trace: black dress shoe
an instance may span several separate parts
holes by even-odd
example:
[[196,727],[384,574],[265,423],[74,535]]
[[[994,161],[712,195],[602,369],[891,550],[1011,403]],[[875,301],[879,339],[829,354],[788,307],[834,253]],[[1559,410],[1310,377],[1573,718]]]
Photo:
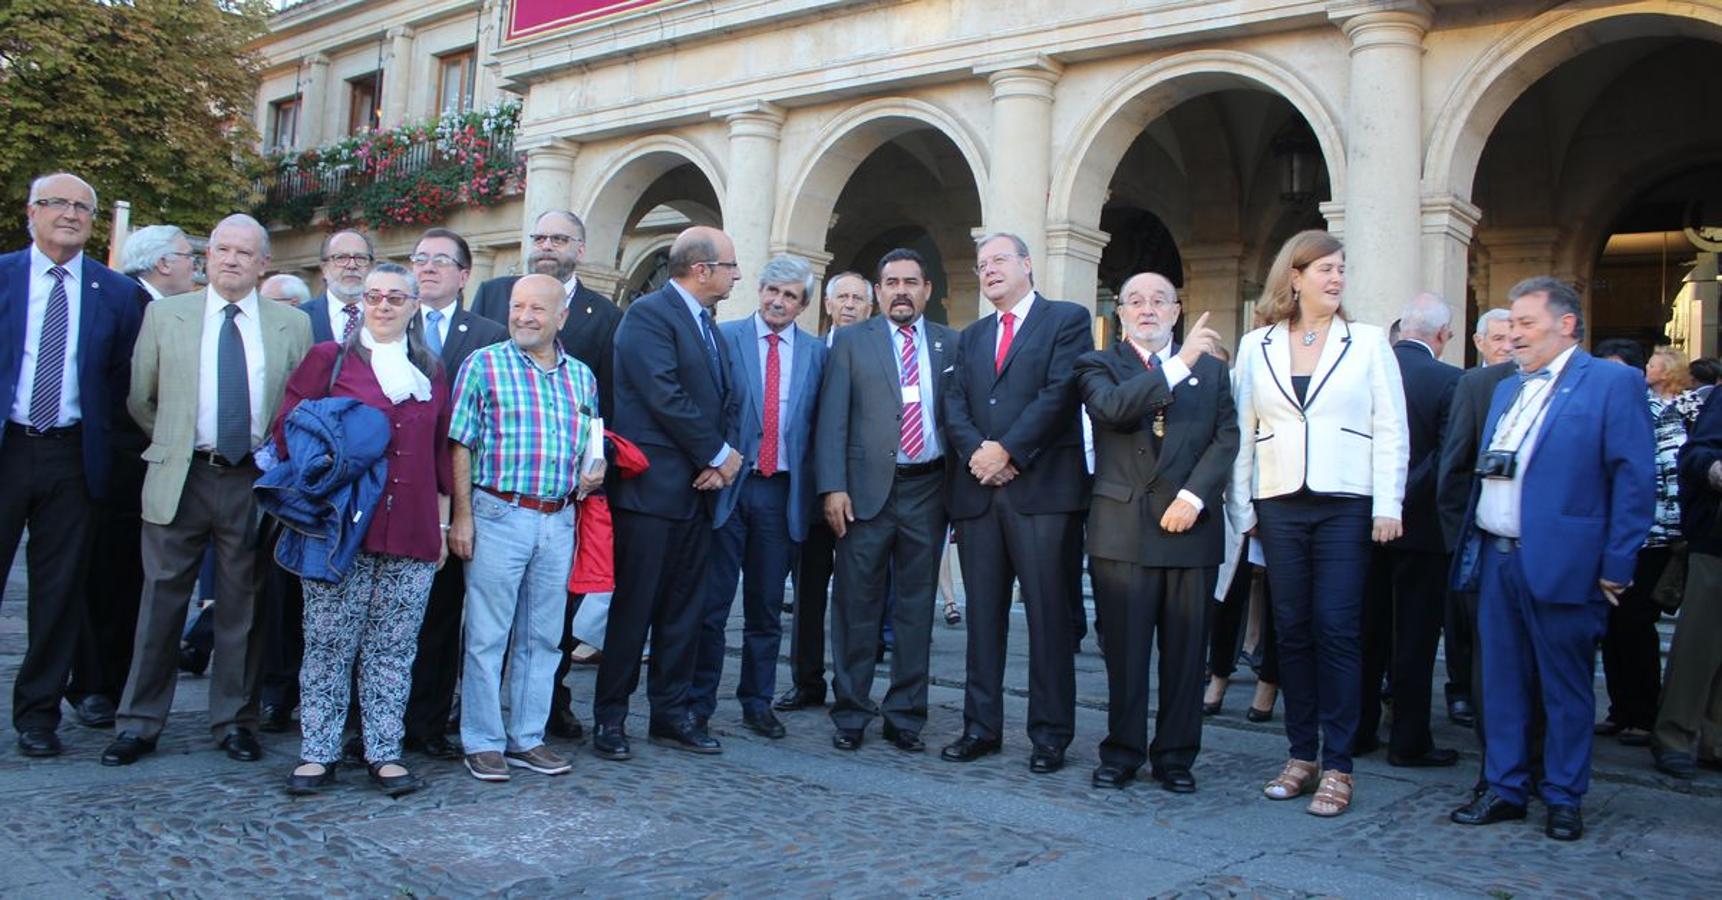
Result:
[[825,703],[825,694],[823,689],[815,690],[802,687],[791,687],[774,702],[773,709],[780,712],[787,712],[810,708],[824,707]]
[[859,749],[863,740],[863,733],[859,730],[838,728],[834,731],[832,739],[833,746],[837,749],[845,751],[854,751]]
[[435,735],[429,738],[421,739],[409,738],[402,742],[405,749],[412,750],[434,759],[459,760],[463,758],[463,753],[460,747],[453,743],[445,735]]
[[1505,821],[1525,819],[1527,810],[1524,805],[1512,803],[1492,791],[1488,790],[1468,804],[1453,811],[1450,815],[1451,821],[1463,825],[1487,825]]
[[546,725],[546,733],[560,739],[578,741],[583,740],[585,736],[585,729],[573,712],[565,708],[558,708],[553,710]]
[[80,724],[87,727],[103,729],[114,727],[116,714],[116,709],[113,701],[104,695],[90,694],[79,701],[74,708],[75,717]]
[[46,728],[30,728],[19,732],[17,739],[17,745],[21,754],[27,757],[43,758],[60,755],[63,748],[55,730]]
[[1451,748],[1432,748],[1421,754],[1411,757],[1389,752],[1388,759],[1390,765],[1397,767],[1428,768],[1435,767],[1446,767],[1455,765],[1460,757],[1458,751]]
[[385,795],[391,797],[398,797],[418,790],[424,783],[408,770],[399,775],[385,776],[379,773],[383,767],[393,765],[405,768],[398,758],[369,765],[369,772],[372,783]]
[[1205,717],[1217,715],[1222,710],[1223,700],[1217,701],[1211,703],[1204,701],[1202,705],[1202,712]]
[[301,760],[299,767],[307,765],[323,765],[323,772],[313,775],[303,775],[290,773],[286,785],[286,793],[296,796],[307,796],[316,794],[335,783],[335,764],[317,764]]
[[1039,774],[1050,774],[1058,771],[1063,767],[1065,760],[1065,754],[1063,749],[1046,746],[1036,746],[1031,754],[1029,768],[1032,773]]
[[1467,728],[1475,727],[1476,719],[1475,707],[1469,697],[1457,696],[1447,699],[1447,713],[1450,720],[1453,724]]
[[1693,755],[1669,751],[1653,746],[1652,751],[1655,769],[1674,778],[1685,780],[1696,778],[1696,762]]
[[1169,768],[1152,775],[1162,788],[1172,793],[1194,793],[1196,789],[1196,782],[1192,774],[1188,769],[1178,768]]
[[1582,837],[1584,830],[1582,815],[1579,807],[1572,805],[1557,804],[1548,806],[1545,833],[1549,838],[1560,841],[1576,841]]
[[264,704],[260,707],[259,718],[259,730],[268,733],[282,733],[288,731],[291,726],[290,710],[279,704]]
[[1264,723],[1270,721],[1273,717],[1274,711],[1272,707],[1264,710],[1251,706],[1246,711],[1245,717],[1248,721],[1254,723]]
[[970,762],[987,755],[998,753],[1001,748],[1001,742],[995,739],[989,740],[965,734],[956,741],[943,748],[940,755],[943,760],[955,762]]
[[130,765],[146,754],[153,752],[156,748],[156,741],[152,739],[144,739],[131,732],[122,732],[104,751],[101,758],[102,765],[109,766]]
[[680,724],[673,726],[653,726],[649,729],[648,738],[650,743],[697,754],[708,755],[722,753],[721,743],[711,737],[704,726],[697,720],[691,717]]
[[882,727],[883,737],[897,749],[906,752],[921,752],[925,751],[925,745],[918,732],[899,729],[887,724]]
[[231,760],[245,762],[259,761],[262,756],[262,748],[254,734],[248,728],[236,727],[229,730],[220,742],[220,746]]
[[1123,789],[1133,783],[1138,770],[1111,763],[1102,763],[1093,771],[1091,780],[1094,787],[1100,788]]
[[756,733],[770,739],[780,739],[786,736],[786,729],[769,708],[765,708],[755,713],[749,714],[744,713],[743,720],[744,725]]
[[194,675],[203,675],[209,664],[211,653],[197,649],[189,645],[182,645],[179,652],[178,666],[181,671]]
[[622,725],[611,725],[595,724],[592,740],[592,749],[595,755],[602,759],[614,761],[623,761],[631,759],[631,751],[626,733]]

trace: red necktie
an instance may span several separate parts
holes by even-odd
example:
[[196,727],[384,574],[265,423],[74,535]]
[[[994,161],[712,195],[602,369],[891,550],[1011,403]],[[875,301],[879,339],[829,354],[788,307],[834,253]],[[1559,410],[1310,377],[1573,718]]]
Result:
[[[900,426],[900,450],[912,463],[924,452],[924,437],[921,410],[921,402],[903,402]],[[905,388],[919,385],[919,374],[914,332],[911,327],[904,326],[899,328],[903,341],[900,363],[901,385]]]
[[768,349],[765,370],[764,406],[762,412],[762,437],[758,460],[758,470],[769,477],[777,472],[780,389],[779,384],[781,372],[778,348],[779,334],[772,333],[765,336],[768,343]]
[[997,349],[995,360],[995,374],[1002,373],[1002,369],[1010,348],[1014,334],[1014,323],[1015,317],[1013,313],[1005,312],[1000,317],[1002,330]]

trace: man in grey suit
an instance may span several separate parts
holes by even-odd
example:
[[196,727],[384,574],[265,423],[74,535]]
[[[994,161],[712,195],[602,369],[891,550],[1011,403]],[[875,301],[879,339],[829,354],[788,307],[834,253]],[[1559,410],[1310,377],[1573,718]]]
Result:
[[[837,332],[819,397],[816,480],[828,525],[837,537],[835,590],[831,617],[834,747],[857,750],[869,721],[883,713],[883,736],[901,751],[917,752],[925,749],[920,734],[927,720],[928,662],[936,580],[948,522],[943,498],[947,463],[939,404],[948,355],[955,352],[956,332],[923,316],[932,288],[923,258],[910,249],[887,252],[879,266],[878,295],[885,315]],[[891,614],[896,640],[890,686],[881,705],[870,697],[888,571],[898,597]]]
[[143,456],[148,465],[142,496],[144,585],[132,664],[116,721],[117,738],[102,755],[103,765],[127,765],[153,750],[172,706],[180,633],[204,548],[213,541],[217,560],[213,671],[209,693],[210,727],[231,759],[255,762],[262,754],[254,733],[258,717],[255,689],[261,663],[260,632],[254,621],[257,508],[250,488],[260,473],[251,452],[264,443],[283,396],[286,379],[310,348],[310,321],[293,309],[260,301],[256,289],[270,258],[268,233],[254,218],[238,213],[219,222],[209,238],[209,289],[156,301],[147,307],[134,353],[128,409],[152,441]]

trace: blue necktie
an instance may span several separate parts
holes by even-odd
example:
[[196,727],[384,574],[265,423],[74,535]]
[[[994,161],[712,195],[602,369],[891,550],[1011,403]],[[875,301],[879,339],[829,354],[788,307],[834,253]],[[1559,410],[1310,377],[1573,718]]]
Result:
[[217,384],[217,429],[216,452],[229,463],[237,463],[251,451],[251,414],[248,379],[248,369],[244,346],[236,321],[240,308],[236,303],[228,303],[224,311],[225,319],[218,337]]
[[719,356],[713,333],[713,318],[710,310],[702,310],[701,317],[702,334],[713,377],[721,390],[724,384]]
[[441,329],[441,322],[444,316],[440,311],[432,309],[426,311],[427,329],[427,343],[431,351],[439,356],[442,354],[443,344]]
[[64,267],[54,266],[47,273],[55,279],[44,316],[35,359],[35,372],[28,414],[30,426],[40,432],[58,426],[62,395],[69,327],[69,298],[64,284],[70,273]]

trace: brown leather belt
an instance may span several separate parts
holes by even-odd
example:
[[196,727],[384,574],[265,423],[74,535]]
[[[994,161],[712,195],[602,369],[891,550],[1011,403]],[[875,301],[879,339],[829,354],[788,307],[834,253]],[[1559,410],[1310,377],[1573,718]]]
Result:
[[541,498],[512,492],[496,490],[480,485],[479,489],[512,505],[546,514],[558,513],[572,501],[570,497],[552,498]]

